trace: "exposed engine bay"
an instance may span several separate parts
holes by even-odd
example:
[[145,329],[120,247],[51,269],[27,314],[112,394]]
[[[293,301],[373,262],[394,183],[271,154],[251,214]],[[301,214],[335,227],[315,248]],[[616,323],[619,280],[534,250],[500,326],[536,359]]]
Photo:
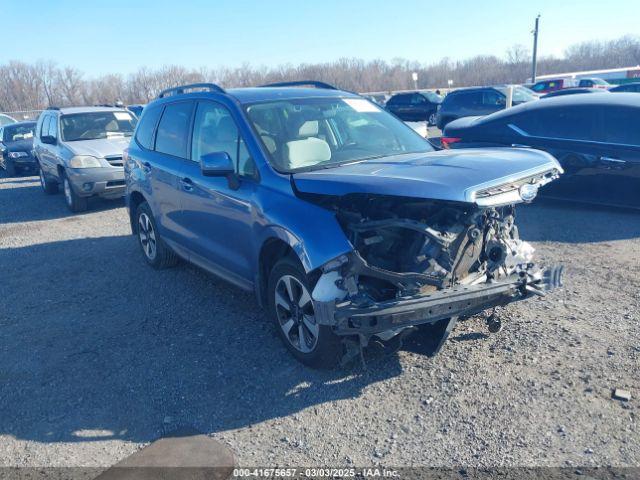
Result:
[[520,266],[531,263],[534,249],[527,243],[520,240],[515,222],[515,209],[513,205],[494,208],[480,208],[475,205],[368,195],[352,195],[336,199],[332,206],[342,227],[355,249],[356,257],[370,268],[362,271],[359,280],[361,291],[377,301],[404,295],[439,290],[459,284],[470,284],[511,275]]
[[534,248],[520,239],[515,221],[515,206],[480,207],[475,204],[378,195],[352,194],[339,197],[317,195],[311,200],[334,211],[337,219],[354,248],[352,253],[326,265],[313,294],[319,318],[326,323],[337,325],[337,333],[387,337],[401,331],[404,326],[435,322],[447,318],[469,315],[536,294],[543,295],[545,291],[560,285],[561,267],[543,270],[532,264]]

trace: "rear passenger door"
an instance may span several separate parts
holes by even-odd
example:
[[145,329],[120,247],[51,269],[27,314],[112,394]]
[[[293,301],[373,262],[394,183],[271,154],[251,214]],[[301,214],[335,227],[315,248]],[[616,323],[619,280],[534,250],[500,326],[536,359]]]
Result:
[[[190,233],[186,245],[190,252],[189,259],[204,268],[244,288],[250,288],[253,283],[255,249],[253,245],[254,193],[257,186],[257,171],[232,114],[224,105],[208,100],[198,101],[194,118],[190,155],[191,160],[183,173],[181,222]],[[201,174],[200,159],[203,155],[215,152],[226,152],[232,159],[239,182],[232,186],[226,177],[207,177]]]
[[179,250],[187,241],[191,234],[180,221],[182,189],[182,183],[185,167],[189,164],[188,155],[189,136],[191,121],[195,103],[189,99],[166,104],[160,118],[156,131],[154,148],[146,153],[142,166],[152,192],[151,196],[153,203],[151,207],[161,233],[172,247]]

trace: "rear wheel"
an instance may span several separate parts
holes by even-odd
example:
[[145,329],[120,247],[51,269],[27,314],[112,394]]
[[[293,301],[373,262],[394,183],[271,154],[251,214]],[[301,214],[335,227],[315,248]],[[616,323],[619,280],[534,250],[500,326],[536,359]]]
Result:
[[167,246],[158,233],[155,220],[150,208],[147,202],[142,202],[137,208],[134,226],[140,247],[148,264],[157,269],[163,269],[175,265],[178,260],[177,255]]
[[433,113],[429,115],[427,122],[428,122],[428,126],[432,126],[436,125],[436,113]]
[[54,194],[58,192],[58,184],[47,179],[41,167],[39,169],[39,174],[40,184],[43,190],[47,194]]
[[77,213],[82,212],[87,210],[88,206],[88,198],[79,196],[75,191],[71,183],[65,174],[63,178],[63,188],[65,200],[66,204],[70,211]]
[[343,345],[340,337],[334,334],[329,326],[317,324],[313,303],[311,297],[311,288],[306,274],[298,261],[287,257],[278,261],[270,273],[268,286],[269,304],[270,312],[275,322],[280,336],[293,356],[306,365],[316,368],[333,368],[338,362],[343,352]]

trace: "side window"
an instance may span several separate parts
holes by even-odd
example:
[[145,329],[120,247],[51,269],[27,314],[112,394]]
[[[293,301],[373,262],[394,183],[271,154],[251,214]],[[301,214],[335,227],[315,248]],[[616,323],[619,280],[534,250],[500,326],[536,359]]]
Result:
[[197,107],[195,116],[191,152],[191,159],[198,162],[203,155],[215,152],[226,152],[230,157],[238,174],[242,176],[255,176],[256,170],[254,162],[249,153],[232,116],[226,108],[212,102],[200,102]]
[[597,140],[599,136],[599,130],[597,126],[599,121],[599,114],[591,107],[575,107],[570,109],[566,108],[560,109],[546,109],[538,111],[530,111],[512,123],[534,136],[558,138],[572,140]]
[[58,135],[57,127],[58,125],[58,119],[56,116],[52,115],[50,118],[49,126],[48,131],[48,135],[57,139]]
[[640,125],[637,119],[638,116],[632,108],[617,107],[607,109],[602,112],[603,116],[603,124],[609,128],[600,129],[602,140],[611,143],[633,145],[640,145]]
[[48,135],[49,127],[49,125],[51,117],[50,115],[45,115],[42,122],[41,127],[40,134],[40,138],[44,137],[44,136]]
[[162,117],[158,126],[155,145],[155,150],[158,152],[182,158],[187,158],[187,150],[190,122],[194,104],[190,101],[184,102],[184,101],[166,105]]
[[426,103],[426,101],[425,97],[419,94],[413,94],[411,98],[411,104],[414,105],[418,105]]
[[489,106],[504,105],[504,97],[497,92],[492,90],[488,90],[483,92],[483,105]]
[[140,122],[136,131],[136,140],[142,147],[149,150],[153,149],[153,137],[154,131],[161,113],[162,113],[162,105],[158,105],[144,110]]

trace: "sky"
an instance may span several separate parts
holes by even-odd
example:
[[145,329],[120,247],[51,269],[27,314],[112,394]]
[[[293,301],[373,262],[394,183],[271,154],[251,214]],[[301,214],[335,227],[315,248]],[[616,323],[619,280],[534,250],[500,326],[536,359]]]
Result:
[[446,57],[457,60],[480,54],[504,56],[510,45],[521,44],[531,48],[533,23],[536,15],[541,13],[539,55],[561,55],[566,47],[582,41],[613,39],[626,34],[638,34],[639,0],[564,0],[512,1],[350,0],[209,0],[0,0],[0,16],[4,45],[0,52],[0,64],[14,59],[26,62],[50,60],[61,66],[72,66],[91,76],[112,73],[128,74],[142,66],[153,67],[174,64],[194,68],[238,67],[246,63],[256,66],[325,62],[344,57],[357,57],[365,60],[403,58],[429,64]]

